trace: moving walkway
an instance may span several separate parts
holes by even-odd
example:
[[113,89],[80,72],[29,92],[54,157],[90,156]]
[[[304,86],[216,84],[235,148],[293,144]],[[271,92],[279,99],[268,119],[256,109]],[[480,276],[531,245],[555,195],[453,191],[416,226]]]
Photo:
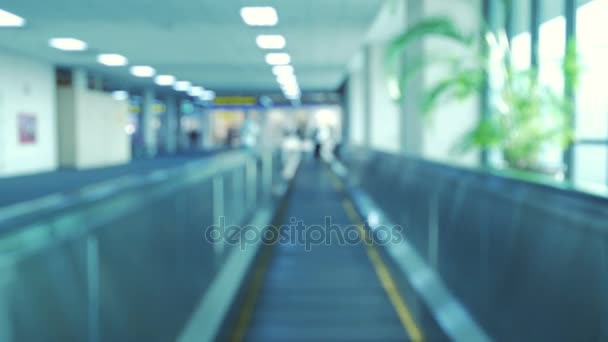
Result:
[[[365,244],[361,239],[362,223],[353,211],[345,195],[334,188],[328,171],[324,166],[313,161],[306,161],[295,178],[287,208],[281,219],[283,241],[278,241],[271,247],[270,256],[263,259],[264,277],[251,284],[254,288],[255,304],[244,308],[236,332],[239,341],[242,336],[245,341],[318,341],[322,340],[341,341],[393,341],[422,340],[422,333],[394,287],[394,282],[372,244]],[[351,227],[356,236],[354,241],[346,235]],[[387,277],[390,284],[383,284],[377,274]],[[395,306],[404,311],[404,317],[399,316]],[[376,258],[370,260],[370,253],[375,253]],[[334,230],[332,235],[322,235],[331,233],[330,224]],[[314,243],[304,240],[315,239]],[[315,227],[323,228],[313,232]],[[300,235],[305,239],[296,239]]]

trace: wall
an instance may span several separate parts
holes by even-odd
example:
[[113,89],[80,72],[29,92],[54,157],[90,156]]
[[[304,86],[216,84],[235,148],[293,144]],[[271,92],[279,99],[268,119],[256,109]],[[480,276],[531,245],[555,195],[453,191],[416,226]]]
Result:
[[365,120],[366,110],[365,97],[367,96],[365,92],[365,84],[363,70],[363,55],[362,53],[354,57],[353,61],[350,66],[349,79],[348,78],[347,94],[349,123],[348,131],[349,143],[355,145],[365,145]]
[[[425,123],[425,128],[423,132],[423,149],[422,154],[429,159],[459,164],[473,165],[478,163],[478,152],[474,151],[464,154],[454,152],[464,135],[474,127],[480,115],[480,99],[476,95],[463,101],[448,99],[440,104]],[[481,10],[479,1],[456,1],[428,0],[424,2],[423,17],[438,16],[449,16],[462,29],[466,32],[477,32],[480,24],[480,16]],[[470,56],[474,56],[476,52],[469,51],[454,43],[442,39],[430,38],[423,41],[423,50],[427,59],[433,56],[453,56],[465,60]],[[424,85],[427,90],[451,74],[450,66],[443,65],[425,69],[424,77]]]
[[370,74],[370,95],[369,100],[371,101],[370,124],[370,146],[374,149],[389,152],[399,153],[401,149],[400,142],[400,117],[401,113],[399,105],[389,96],[387,85],[388,83],[384,54],[386,47],[385,43],[381,42],[369,46],[368,60],[367,62],[372,71]]
[[81,168],[113,165],[125,163],[130,160],[130,140],[124,129],[128,122],[128,101],[115,101],[110,94],[94,91],[90,91],[85,93],[79,104],[79,118],[77,122],[77,145],[79,162],[77,166]]
[[[478,164],[478,151],[472,151],[465,154],[455,152],[456,148],[463,137],[476,123],[479,117],[480,101],[478,97],[472,97],[462,102],[452,100],[443,102],[427,119],[420,110],[421,99],[424,93],[439,81],[450,75],[450,69],[442,67],[430,67],[412,78],[403,90],[401,103],[397,105],[389,95],[387,69],[385,54],[387,43],[406,27],[430,16],[448,16],[454,19],[455,23],[468,32],[476,32],[480,24],[480,0],[467,1],[461,0],[449,1],[437,0],[413,1],[398,0],[387,2],[381,9],[366,38],[366,44],[361,48],[363,72],[352,68],[348,70],[349,107],[351,144],[357,145],[364,141],[359,138],[369,133],[370,139],[368,147],[394,153],[403,153],[445,162],[470,165]],[[426,39],[404,52],[403,59],[404,63],[411,65],[438,55],[445,54],[466,58],[475,53],[437,39]],[[369,116],[369,127],[360,123],[365,121],[357,118]],[[361,99],[364,103],[357,103],[354,99]],[[363,108],[364,113],[359,113],[359,108]]]
[[59,144],[61,165],[66,167],[83,168],[101,167],[126,163],[131,159],[131,150],[129,137],[124,130],[128,122],[128,101],[115,101],[110,94],[85,89],[77,90],[72,87],[60,87],[58,91],[58,102],[60,140]]
[[[58,164],[56,145],[55,74],[52,65],[2,51],[0,53],[0,177],[33,173],[54,170]],[[36,134],[35,141],[28,143],[20,143],[18,124],[18,117],[21,112],[34,116]]]

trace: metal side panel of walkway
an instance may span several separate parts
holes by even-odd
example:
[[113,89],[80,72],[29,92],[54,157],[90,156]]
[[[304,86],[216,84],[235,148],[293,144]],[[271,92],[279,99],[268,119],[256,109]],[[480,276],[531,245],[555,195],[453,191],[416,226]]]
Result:
[[335,235],[329,243],[319,243],[320,234],[309,231],[304,235],[316,239],[315,244],[307,246],[306,240],[294,238],[306,227],[321,226],[326,233],[328,224],[351,231],[351,242],[354,228],[355,241],[362,236],[361,222],[355,222],[347,201],[327,169],[320,162],[304,161],[294,181],[292,194],[282,220],[281,239],[291,238],[287,243],[283,240],[273,246],[256,289],[249,307],[244,306],[235,340],[256,341],[311,341],[315,340],[334,341],[394,341],[423,340],[422,336],[409,313],[403,300],[396,292],[391,276],[372,246],[361,243],[342,244]]

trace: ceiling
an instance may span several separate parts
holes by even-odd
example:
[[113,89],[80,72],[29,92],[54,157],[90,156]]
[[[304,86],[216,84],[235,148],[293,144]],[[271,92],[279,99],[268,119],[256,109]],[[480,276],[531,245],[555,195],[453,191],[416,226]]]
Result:
[[[96,53],[119,53],[128,57],[130,64],[152,65],[160,74],[174,74],[178,78],[216,91],[256,93],[280,90],[270,69],[264,62],[265,52],[259,49],[255,43],[256,34],[275,33],[285,35],[287,42],[286,52],[290,53],[303,92],[315,90],[336,90],[343,80],[347,64],[359,48],[381,5],[382,0],[169,0],[158,1],[148,0],[3,0],[0,7],[23,17],[28,21],[28,26],[20,29],[0,29],[0,49],[6,49],[45,60],[60,66],[83,66],[94,72],[102,73],[107,80],[127,86],[153,85],[151,80],[137,80],[129,75],[127,67],[111,68],[96,64]],[[278,26],[270,28],[253,28],[245,25],[240,18],[240,8],[246,5],[270,5],[277,9],[280,20]],[[48,40],[53,37],[74,37],[89,43],[89,51],[77,53],[67,53],[48,47]]]

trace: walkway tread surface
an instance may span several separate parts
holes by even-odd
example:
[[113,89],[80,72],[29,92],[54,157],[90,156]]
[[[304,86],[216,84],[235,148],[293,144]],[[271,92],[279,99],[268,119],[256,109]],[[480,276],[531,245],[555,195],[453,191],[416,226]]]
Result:
[[[244,340],[253,341],[408,341],[408,336],[375,272],[363,244],[341,245],[334,238],[329,244],[315,245],[308,251],[302,240],[287,244],[281,243],[273,246],[272,255],[260,289]],[[288,225],[294,221],[302,221],[304,226],[322,225],[331,217],[331,223],[341,227],[353,225],[342,205],[343,195],[334,189],[328,171],[320,164],[305,160],[297,174],[288,209],[283,221],[285,231],[303,229],[295,225]]]

